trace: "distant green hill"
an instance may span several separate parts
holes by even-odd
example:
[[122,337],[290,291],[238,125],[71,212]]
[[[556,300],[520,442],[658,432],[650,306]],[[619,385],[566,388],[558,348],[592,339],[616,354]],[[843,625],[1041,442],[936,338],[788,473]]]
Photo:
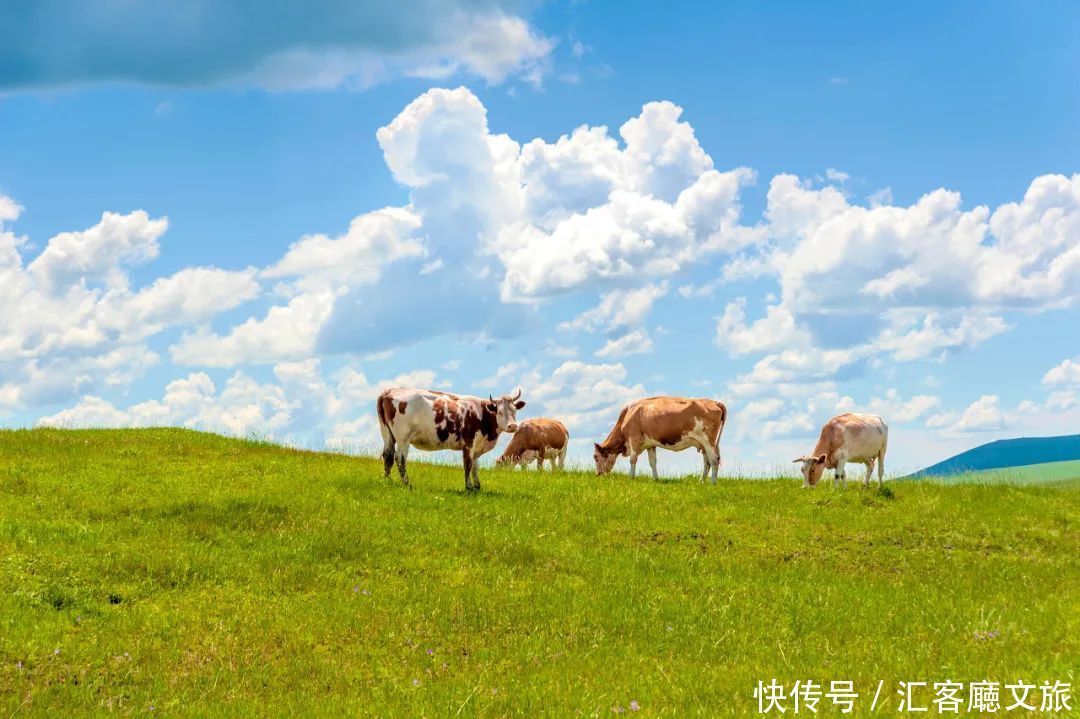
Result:
[[1080,484],[1080,460],[1042,463],[1029,465],[953,473],[945,475],[924,475],[916,478],[938,483],[949,484],[971,483],[978,484],[1011,484],[1020,485],[1075,482]]
[[1042,464],[1080,460],[1080,434],[1052,437],[1020,438],[994,441],[971,449],[912,474],[909,478],[937,477],[965,473]]

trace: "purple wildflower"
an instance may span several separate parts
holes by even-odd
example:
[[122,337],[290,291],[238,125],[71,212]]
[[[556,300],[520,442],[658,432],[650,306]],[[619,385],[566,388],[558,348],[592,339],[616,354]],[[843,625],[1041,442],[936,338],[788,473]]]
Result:
[[639,703],[635,700],[631,700],[629,704],[629,709],[634,712],[640,711],[640,707]]

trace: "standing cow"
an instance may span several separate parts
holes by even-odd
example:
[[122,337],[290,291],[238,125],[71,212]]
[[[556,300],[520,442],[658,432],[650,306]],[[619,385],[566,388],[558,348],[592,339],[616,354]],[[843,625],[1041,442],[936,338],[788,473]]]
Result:
[[516,412],[525,406],[520,389],[516,395],[485,399],[430,390],[409,388],[396,388],[382,391],[377,400],[377,412],[384,443],[383,455],[385,476],[389,477],[391,468],[396,458],[400,478],[409,487],[406,469],[406,461],[410,445],[423,450],[453,450],[462,452],[466,491],[480,490],[476,460],[495,447],[501,432],[513,433],[516,429]]
[[569,441],[569,433],[564,424],[556,420],[544,418],[532,418],[521,422],[501,457],[497,461],[498,465],[523,466],[535,460],[538,468],[542,470],[545,458],[551,460],[552,471],[563,469]]
[[656,463],[656,448],[661,447],[673,451],[694,448],[703,453],[704,465],[701,481],[705,480],[711,469],[711,481],[716,483],[720,459],[718,443],[727,417],[726,405],[711,399],[696,399],[673,397],[654,397],[636,401],[623,408],[615,425],[604,442],[594,444],[594,458],[597,476],[611,471],[619,455],[629,457],[631,478],[635,476],[637,459],[643,451],[647,452],[654,479],[658,479]]
[[883,486],[884,462],[888,438],[888,427],[880,416],[867,414],[845,413],[830,419],[823,427],[818,441],[811,455],[793,460],[802,465],[801,469],[804,479],[803,488],[815,486],[825,469],[834,469],[834,487],[842,483],[846,487],[846,462],[861,463],[867,467],[863,485],[868,487],[876,460],[879,487]]

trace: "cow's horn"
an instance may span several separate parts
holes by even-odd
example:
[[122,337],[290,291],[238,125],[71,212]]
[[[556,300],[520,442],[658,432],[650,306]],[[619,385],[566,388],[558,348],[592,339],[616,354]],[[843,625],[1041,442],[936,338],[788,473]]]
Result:
[[490,393],[489,394],[489,401],[493,403],[495,402],[495,401]]
[[512,399],[515,401],[521,397],[522,391],[520,387],[516,394]]

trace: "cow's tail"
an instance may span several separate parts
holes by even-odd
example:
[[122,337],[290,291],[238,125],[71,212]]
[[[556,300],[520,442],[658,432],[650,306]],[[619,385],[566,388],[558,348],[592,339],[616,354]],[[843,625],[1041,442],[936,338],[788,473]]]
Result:
[[725,404],[717,400],[715,402],[719,409],[721,414],[719,427],[716,438],[716,444],[718,444],[728,417],[728,412]]
[[392,432],[385,407],[386,404],[392,402],[392,400],[387,392],[379,393],[376,402],[376,408],[379,424],[380,431],[384,442],[384,452],[388,447],[392,449],[394,444],[394,440]]

